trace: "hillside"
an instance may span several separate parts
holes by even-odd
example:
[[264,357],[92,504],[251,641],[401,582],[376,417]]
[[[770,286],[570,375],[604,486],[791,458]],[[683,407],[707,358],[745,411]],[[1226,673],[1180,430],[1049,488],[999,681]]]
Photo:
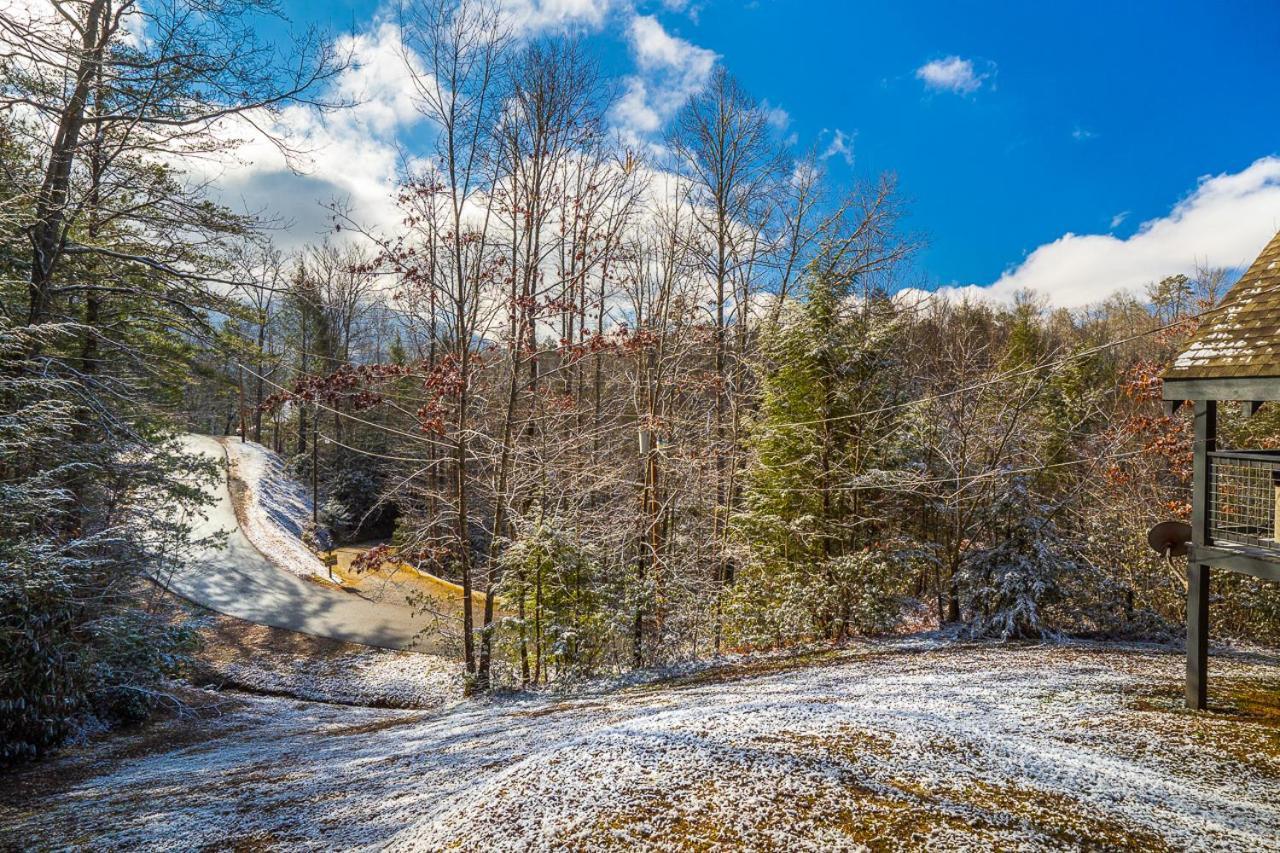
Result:
[[0,781],[0,850],[842,851],[847,850],[1280,850],[1280,160],[1267,65],[1280,66],[1280,3],[1079,4],[657,0],[314,0],[0,0]]
[[1280,659],[1241,655],[1214,661],[1225,704],[1209,716],[1179,712],[1181,658],[1143,648],[945,646],[909,640],[807,658],[765,657],[626,689],[464,704],[442,712],[377,710],[241,695],[197,719],[187,717],[77,750],[15,780],[18,797],[0,808],[0,822],[48,847],[85,843],[97,848],[151,849],[208,844],[279,847],[548,850],[570,847],[689,849],[749,848],[783,850],[912,849],[928,844],[951,849],[1054,849],[1085,842],[1113,848],[1263,850],[1280,837],[1280,721],[1275,715]]

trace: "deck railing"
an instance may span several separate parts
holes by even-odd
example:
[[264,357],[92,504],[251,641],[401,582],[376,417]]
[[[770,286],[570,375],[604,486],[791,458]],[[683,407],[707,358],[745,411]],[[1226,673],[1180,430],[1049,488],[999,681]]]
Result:
[[1208,453],[1209,485],[1209,544],[1234,544],[1280,552],[1280,543],[1277,539],[1277,516],[1280,512],[1280,453],[1273,451],[1228,451]]

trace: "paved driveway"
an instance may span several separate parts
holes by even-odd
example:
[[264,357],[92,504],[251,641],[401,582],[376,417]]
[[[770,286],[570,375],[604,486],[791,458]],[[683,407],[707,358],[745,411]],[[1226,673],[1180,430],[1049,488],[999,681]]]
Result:
[[[157,578],[169,590],[204,607],[258,624],[292,630],[316,636],[386,648],[432,650],[436,643],[428,641],[414,647],[414,637],[429,624],[430,616],[415,616],[399,591],[389,587],[380,598],[373,591],[349,592],[303,579],[273,564],[246,539],[238,524],[226,482],[225,471],[215,488],[216,503],[205,510],[206,516],[195,524],[194,536],[202,537],[220,530],[228,532],[224,546],[206,549],[196,555],[189,565],[171,577]],[[226,453],[217,441],[207,436],[190,435],[183,438],[188,451],[223,460]]]

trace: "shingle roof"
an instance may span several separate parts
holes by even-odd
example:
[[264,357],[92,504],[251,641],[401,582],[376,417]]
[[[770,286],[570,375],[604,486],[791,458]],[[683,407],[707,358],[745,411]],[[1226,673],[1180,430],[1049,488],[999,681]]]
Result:
[[1280,233],[1276,234],[1259,256],[1224,298],[1218,307],[1204,318],[1200,327],[1163,378],[1172,380],[1187,379],[1280,377]]

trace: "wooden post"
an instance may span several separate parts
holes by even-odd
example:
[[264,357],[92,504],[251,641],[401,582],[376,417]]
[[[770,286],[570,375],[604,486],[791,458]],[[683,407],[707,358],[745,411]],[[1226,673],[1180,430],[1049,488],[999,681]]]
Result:
[[1187,666],[1185,698],[1187,708],[1194,710],[1204,710],[1207,705],[1207,689],[1209,594],[1210,570],[1208,565],[1192,564],[1188,567],[1187,627]]
[[[1186,672],[1185,702],[1189,709],[1204,710],[1207,705],[1207,684],[1209,617],[1208,609],[1209,599],[1210,566],[1201,564],[1189,564],[1188,570]],[[1193,543],[1198,546],[1209,545],[1210,506],[1209,454],[1216,449],[1217,421],[1217,401],[1206,400],[1195,402],[1194,423],[1192,524]]]

